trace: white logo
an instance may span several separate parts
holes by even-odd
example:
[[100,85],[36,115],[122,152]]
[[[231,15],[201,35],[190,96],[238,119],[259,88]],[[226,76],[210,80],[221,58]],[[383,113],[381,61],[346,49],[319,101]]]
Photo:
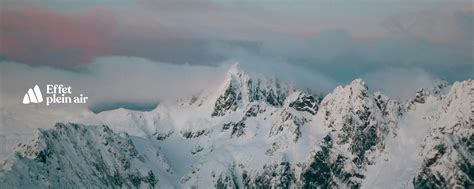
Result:
[[[67,86],[60,84],[46,84],[46,96],[44,97],[46,100],[46,105],[48,106],[52,104],[82,104],[87,103],[88,97],[83,95],[84,94],[79,94],[79,96],[73,96],[72,88],[71,86]],[[43,102],[43,96],[37,84],[33,89],[30,88],[24,96],[23,100],[23,104],[38,103]]]
[[34,85],[36,86],[32,89],[30,88],[24,96],[23,100],[23,104],[38,103],[44,102],[43,101],[43,99],[42,94],[38,86],[39,85]]

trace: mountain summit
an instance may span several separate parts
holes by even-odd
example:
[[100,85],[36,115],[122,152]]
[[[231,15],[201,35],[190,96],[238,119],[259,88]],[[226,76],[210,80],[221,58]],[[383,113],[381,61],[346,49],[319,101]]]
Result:
[[253,102],[259,101],[263,101],[273,106],[282,106],[286,98],[292,90],[292,87],[288,84],[282,83],[275,78],[259,77],[252,78],[240,69],[237,63],[230,67],[224,84],[222,90],[223,91],[216,101],[215,108],[211,116],[221,116],[228,112],[234,111],[238,108],[243,108]]

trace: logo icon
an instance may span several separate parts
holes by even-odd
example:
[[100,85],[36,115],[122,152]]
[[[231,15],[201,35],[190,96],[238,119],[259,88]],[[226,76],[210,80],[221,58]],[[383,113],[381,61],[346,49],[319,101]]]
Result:
[[38,103],[44,102],[43,101],[43,97],[41,92],[38,86],[39,85],[34,85],[36,86],[32,89],[31,87],[24,96],[23,100],[23,104]]

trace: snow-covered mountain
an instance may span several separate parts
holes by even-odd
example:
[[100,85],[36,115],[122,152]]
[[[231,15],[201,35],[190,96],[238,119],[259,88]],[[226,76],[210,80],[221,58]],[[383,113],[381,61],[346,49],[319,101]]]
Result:
[[473,100],[474,84],[472,80],[454,83],[451,88],[446,82],[438,82],[430,89],[421,89],[408,102],[391,99],[379,92],[372,93],[362,80],[357,79],[345,86],[340,86],[324,97],[299,90],[275,78],[249,76],[235,65],[230,69],[224,82],[219,86],[210,88],[189,98],[173,102],[163,102],[153,111],[143,112],[120,109],[99,113],[73,123],[59,123],[52,129],[39,130],[30,142],[18,146],[16,154],[3,165],[0,174],[0,185],[9,188],[242,188],[453,188],[469,188],[474,186],[473,148]]

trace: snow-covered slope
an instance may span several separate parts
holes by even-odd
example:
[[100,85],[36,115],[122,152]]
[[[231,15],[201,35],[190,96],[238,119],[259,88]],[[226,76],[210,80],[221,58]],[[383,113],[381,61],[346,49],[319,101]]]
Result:
[[455,83],[445,99],[442,101],[441,105],[431,119],[432,119],[432,126],[427,136],[424,140],[422,153],[423,161],[417,172],[413,182],[417,187],[424,188],[468,188],[473,187],[474,177],[474,122],[474,109],[473,105],[474,101],[473,95],[474,91],[474,83],[470,81]]
[[372,93],[362,80],[358,79],[345,86],[338,87],[324,98],[295,89],[290,85],[273,78],[249,76],[235,65],[231,68],[222,84],[208,89],[192,97],[174,102],[163,102],[154,111],[142,112],[119,109],[100,113],[75,121],[82,124],[57,124],[54,129],[40,130],[31,143],[19,145],[15,156],[4,165],[0,174],[0,184],[14,188],[36,187],[71,188],[83,187],[106,188],[146,188],[150,187],[167,188],[266,188],[396,188],[469,186],[473,186],[472,149],[472,118],[469,100],[472,96],[473,80],[455,83],[450,91],[446,83],[437,83],[433,89],[420,90],[411,101],[401,102],[391,99],[379,92]]
[[[2,188],[116,188],[120,187],[127,188],[146,188],[158,186],[169,186],[167,176],[171,170],[169,166],[159,155],[159,149],[154,148],[139,140],[133,142],[132,137],[125,133],[115,133],[106,126],[86,126],[78,124],[65,124],[59,123],[52,129],[38,131],[34,137],[29,143],[19,145],[15,156],[3,167],[7,170],[0,172],[0,181]],[[140,153],[141,150],[146,151],[155,151],[148,154]]]

